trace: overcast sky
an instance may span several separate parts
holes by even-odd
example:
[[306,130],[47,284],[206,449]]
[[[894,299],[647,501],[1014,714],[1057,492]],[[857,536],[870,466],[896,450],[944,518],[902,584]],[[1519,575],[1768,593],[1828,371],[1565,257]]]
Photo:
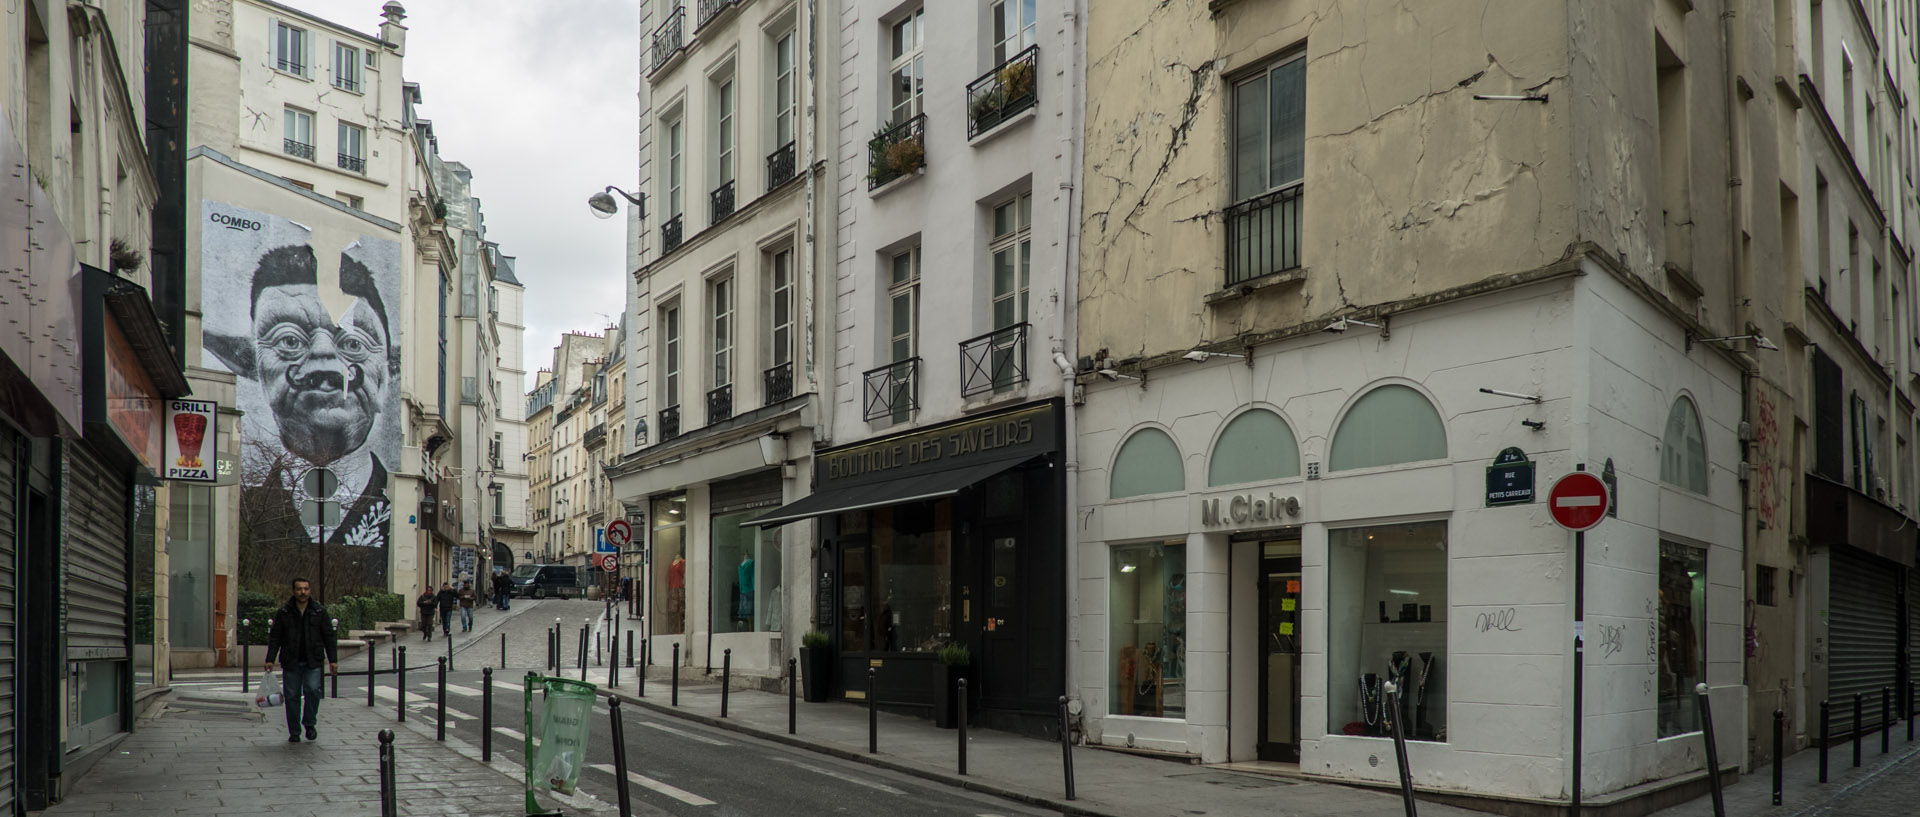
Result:
[[[632,192],[637,174],[638,0],[401,0],[408,14],[404,79],[420,84],[424,100],[419,114],[433,122],[443,160],[460,161],[472,170],[475,194],[482,200],[488,238],[517,260],[516,275],[526,288],[524,359],[529,375],[551,362],[551,351],[562,331],[600,331],[623,311],[624,218],[596,220],[585,205],[586,197],[612,183]],[[276,0],[364,33],[377,34],[383,0]]]

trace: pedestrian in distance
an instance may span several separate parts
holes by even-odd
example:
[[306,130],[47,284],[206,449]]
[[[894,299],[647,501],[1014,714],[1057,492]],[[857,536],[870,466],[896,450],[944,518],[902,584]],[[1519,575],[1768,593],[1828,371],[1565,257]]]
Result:
[[493,578],[493,589],[495,596],[495,604],[497,608],[504,611],[510,609],[511,589],[512,585],[511,580],[505,571],[498,571]]
[[458,593],[459,605],[462,627],[462,632],[470,632],[472,628],[474,608],[477,602],[477,595],[470,581],[464,581]]
[[423,640],[430,642],[433,629],[433,621],[435,610],[437,606],[437,598],[431,585],[423,587],[423,592],[416,600],[416,605],[420,626],[423,636]]
[[265,668],[271,673],[278,658],[282,668],[285,713],[289,743],[300,743],[302,726],[307,741],[317,740],[317,713],[323,690],[323,662],[327,671],[338,674],[337,634],[323,605],[311,599],[310,582],[304,578],[294,578],[291,583],[292,594],[288,602],[276,611],[271,618]]
[[450,638],[452,633],[451,624],[454,610],[459,604],[459,595],[453,588],[450,582],[443,582],[437,597],[441,628],[444,635]]

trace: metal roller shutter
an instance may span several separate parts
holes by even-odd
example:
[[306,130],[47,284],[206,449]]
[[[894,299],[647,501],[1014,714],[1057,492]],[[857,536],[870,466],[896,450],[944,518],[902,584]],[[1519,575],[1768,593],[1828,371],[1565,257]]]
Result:
[[69,470],[65,484],[68,493],[64,559],[67,651],[69,660],[128,658],[129,613],[128,600],[129,518],[130,486],[126,478],[109,467],[83,445],[67,445]]
[[13,814],[15,801],[16,679],[17,576],[21,509],[20,495],[17,488],[24,455],[21,437],[0,424],[0,814]]
[[1832,734],[1845,736],[1853,731],[1853,697],[1857,692],[1863,696],[1863,722],[1870,729],[1880,724],[1881,688],[1895,685],[1900,655],[1899,642],[1898,571],[1893,564],[1850,548],[1837,546],[1832,549],[1830,564],[1829,607],[1830,667],[1828,697],[1832,707]]
[[782,503],[782,481],[780,469],[772,469],[731,480],[712,483],[710,498],[710,513],[717,515],[762,507],[776,506]]

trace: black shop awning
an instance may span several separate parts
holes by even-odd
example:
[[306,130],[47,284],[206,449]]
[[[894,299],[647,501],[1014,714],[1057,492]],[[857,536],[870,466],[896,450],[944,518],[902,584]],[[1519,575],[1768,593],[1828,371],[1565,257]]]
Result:
[[830,514],[947,497],[1020,464],[1025,460],[1010,459],[906,477],[874,484],[823,490],[776,509],[748,523],[760,527],[770,527]]

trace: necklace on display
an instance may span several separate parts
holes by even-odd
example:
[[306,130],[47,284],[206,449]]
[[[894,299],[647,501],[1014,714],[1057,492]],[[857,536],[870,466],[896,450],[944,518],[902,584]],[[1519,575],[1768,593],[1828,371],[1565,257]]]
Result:
[[1368,683],[1367,679],[1363,677],[1359,681],[1362,715],[1363,721],[1370,727],[1379,723],[1382,714],[1380,687]]

